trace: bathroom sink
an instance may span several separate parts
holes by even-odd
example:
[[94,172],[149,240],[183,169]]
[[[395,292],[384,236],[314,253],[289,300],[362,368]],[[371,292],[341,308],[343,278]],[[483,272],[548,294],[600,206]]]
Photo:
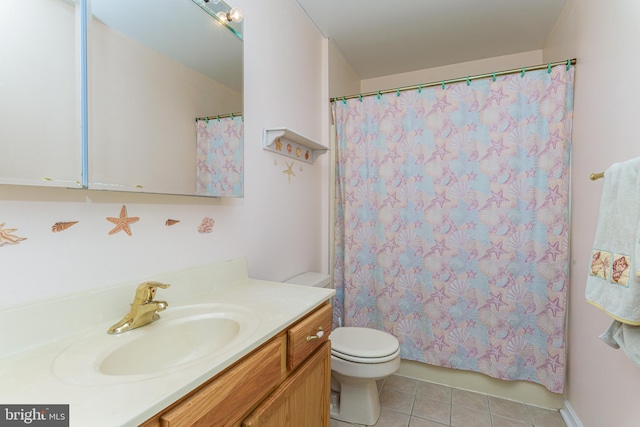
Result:
[[106,329],[92,332],[62,351],[54,361],[53,370],[56,376],[62,380],[76,384],[113,384],[136,381],[171,373],[197,364],[212,360],[231,351],[244,343],[258,327],[259,321],[256,314],[245,307],[225,304],[196,304],[171,308],[161,313],[160,319],[148,325],[117,335],[108,335]]

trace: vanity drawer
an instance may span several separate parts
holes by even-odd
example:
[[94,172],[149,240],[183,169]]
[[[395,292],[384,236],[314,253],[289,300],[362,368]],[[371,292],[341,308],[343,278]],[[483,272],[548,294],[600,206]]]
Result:
[[283,373],[282,362],[285,341],[284,336],[276,338],[199,390],[184,401],[160,416],[160,426],[165,427],[190,426],[229,426],[239,421],[240,417],[252,408],[277,386],[281,381]]
[[[294,369],[324,343],[328,340],[332,325],[332,308],[331,303],[327,303],[298,322],[287,331],[287,369],[290,371]],[[322,336],[318,337],[320,331]]]

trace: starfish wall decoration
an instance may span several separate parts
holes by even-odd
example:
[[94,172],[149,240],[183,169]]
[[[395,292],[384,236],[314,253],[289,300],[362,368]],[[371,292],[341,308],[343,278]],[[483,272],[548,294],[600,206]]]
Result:
[[296,176],[292,169],[294,164],[292,161],[290,165],[288,162],[285,162],[287,166],[287,169],[282,172],[289,175],[288,177],[289,183],[290,185],[291,176],[295,177]]
[[4,229],[5,223],[0,223],[0,247],[9,244],[17,244],[21,241],[26,240],[26,238],[17,236],[12,234],[18,229]]
[[139,221],[140,217],[128,217],[127,214],[126,206],[123,204],[118,218],[108,217],[105,219],[117,225],[107,234],[111,235],[116,233],[120,231],[124,231],[127,235],[131,236],[132,234],[130,229],[129,224]]

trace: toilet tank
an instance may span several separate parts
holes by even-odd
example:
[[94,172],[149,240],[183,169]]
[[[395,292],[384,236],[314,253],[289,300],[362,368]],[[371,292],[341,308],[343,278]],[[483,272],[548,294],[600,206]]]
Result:
[[284,282],[286,283],[307,286],[326,288],[329,288],[331,282],[330,277],[328,274],[313,272],[306,272],[291,278]]

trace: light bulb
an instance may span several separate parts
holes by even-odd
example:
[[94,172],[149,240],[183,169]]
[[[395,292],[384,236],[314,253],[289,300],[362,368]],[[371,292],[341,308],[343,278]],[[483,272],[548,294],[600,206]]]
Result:
[[227,17],[227,13],[223,11],[220,11],[216,13],[216,15],[221,21],[226,22],[228,21]]
[[230,21],[237,22],[241,22],[243,19],[243,15],[242,11],[238,8],[233,7],[230,11],[228,15],[229,22]]

